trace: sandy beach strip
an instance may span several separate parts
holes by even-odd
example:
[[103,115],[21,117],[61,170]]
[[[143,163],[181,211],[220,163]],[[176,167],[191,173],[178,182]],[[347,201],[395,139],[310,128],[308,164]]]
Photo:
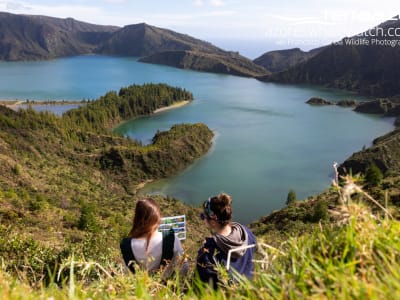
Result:
[[0,105],[6,106],[6,107],[16,111],[19,107],[25,103],[25,101],[15,100],[0,100]]
[[83,105],[87,103],[86,101],[73,101],[75,100],[67,101],[38,101],[16,100],[0,100],[0,105],[3,105],[11,109],[16,111],[20,109],[21,108],[27,108],[29,105],[34,106],[42,106],[46,105],[53,106],[74,105]]
[[186,100],[184,101],[180,101],[173,104],[169,106],[160,108],[154,111],[153,113],[155,114],[167,111],[169,110],[178,108],[186,105],[190,103],[192,101]]

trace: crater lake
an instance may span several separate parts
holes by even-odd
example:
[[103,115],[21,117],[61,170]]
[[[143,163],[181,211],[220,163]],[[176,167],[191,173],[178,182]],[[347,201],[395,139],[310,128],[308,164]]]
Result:
[[260,82],[254,79],[184,70],[163,66],[139,63],[136,58],[127,58],[90,55],[35,62],[0,62],[0,98],[26,100],[72,100],[95,99],[109,91],[133,84],[151,83],[164,83],[185,88],[194,94],[195,100],[187,106],[126,122],[114,130],[119,133],[149,143],[157,130],[168,130],[173,124],[203,122],[215,132],[212,150],[187,169],[176,176],[148,184],[141,190],[142,194],[160,193],[178,198],[186,203],[198,206],[210,196],[223,192],[232,194],[235,220],[247,223],[284,206],[288,190],[295,189],[299,200],[330,187],[334,161],[341,162],[364,146],[370,145],[373,139],[393,129],[393,119],[354,113],[351,109],[333,106],[315,107],[304,104],[310,97],[317,96],[331,100],[356,99],[361,100],[365,98],[347,92],[310,86],[283,85]]

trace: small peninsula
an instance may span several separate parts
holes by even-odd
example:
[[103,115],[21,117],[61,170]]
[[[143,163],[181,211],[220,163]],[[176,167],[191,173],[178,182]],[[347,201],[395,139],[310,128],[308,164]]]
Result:
[[[73,245],[82,242],[87,234],[91,234],[94,238],[100,238],[102,230],[108,230],[107,239],[116,241],[122,232],[126,232],[136,200],[136,190],[141,183],[174,175],[181,171],[207,152],[211,147],[213,132],[203,124],[182,124],[173,126],[170,130],[156,133],[150,145],[144,146],[141,143],[112,133],[111,129],[119,123],[141,115],[148,115],[159,109],[178,103],[185,103],[193,98],[192,94],[187,90],[162,84],[147,84],[124,87],[118,91],[111,91],[98,99],[58,116],[48,112],[37,112],[32,109],[12,110],[0,104],[0,162],[2,167],[0,174],[0,217],[1,223],[0,230],[8,224],[12,224],[12,235],[22,232],[41,243],[51,242],[54,249],[61,251],[69,240]],[[178,202],[173,207],[187,214],[194,227],[199,222],[198,218],[190,218],[190,208]],[[165,211],[171,211],[172,199],[163,199],[161,203]],[[9,255],[0,249],[3,257]],[[43,231],[43,227],[52,229]],[[193,217],[198,213],[192,212]]]

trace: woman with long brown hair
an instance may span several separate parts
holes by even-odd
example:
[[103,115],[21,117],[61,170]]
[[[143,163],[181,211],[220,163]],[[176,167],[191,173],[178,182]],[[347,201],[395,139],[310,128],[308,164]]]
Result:
[[173,231],[162,233],[157,230],[161,220],[161,214],[159,205],[151,198],[146,198],[138,201],[136,205],[132,228],[129,233],[128,237],[121,240],[121,250],[125,263],[133,273],[135,273],[134,264],[135,262],[142,268],[152,272],[157,270],[161,265],[165,265],[167,261],[183,254],[183,250],[179,238],[176,239]]

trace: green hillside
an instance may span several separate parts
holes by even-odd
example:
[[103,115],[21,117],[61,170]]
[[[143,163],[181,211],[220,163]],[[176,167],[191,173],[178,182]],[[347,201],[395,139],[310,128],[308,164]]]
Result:
[[[73,252],[79,257],[92,258],[102,263],[108,260],[119,261],[120,257],[118,249],[120,238],[127,234],[132,221],[134,207],[137,199],[136,191],[140,183],[173,175],[184,169],[210,149],[213,134],[204,124],[183,124],[173,126],[169,131],[157,133],[150,145],[144,146],[137,142],[111,133],[111,127],[122,121],[151,112],[155,109],[178,101],[191,99],[191,94],[183,89],[154,84],[122,88],[119,93],[111,92],[84,107],[68,112],[61,117],[45,112],[39,113],[31,109],[15,111],[0,105],[0,232],[0,254],[2,261],[7,263],[2,270],[16,276],[23,273],[31,283],[41,280],[50,280],[47,269],[57,266]],[[196,247],[202,237],[193,233],[202,233],[197,209],[189,207],[174,199],[158,198],[164,215],[185,214],[190,221],[187,248]]]
[[96,25],[78,21],[71,18],[62,19],[44,16],[28,15],[18,15],[2,12],[0,12],[0,60],[12,61],[23,60],[37,60],[92,53],[99,43],[110,37],[112,33],[119,28],[115,26],[106,26]]
[[[132,221],[133,210],[138,197],[135,193],[140,183],[176,174],[210,149],[213,133],[203,124],[185,124],[173,126],[169,131],[156,133],[151,145],[144,146],[137,142],[111,133],[112,128],[119,123],[181,100],[192,100],[190,92],[164,84],[123,87],[119,92],[111,92],[86,106],[67,112],[61,118],[49,113],[39,113],[31,109],[14,111],[0,105],[0,299],[177,299],[349,299],[395,299],[399,297],[400,244],[399,240],[400,170],[397,164],[391,163],[398,158],[398,131],[376,140],[372,147],[355,154],[363,168],[361,176],[346,176],[325,192],[299,202],[293,193],[286,207],[252,223],[251,227],[259,239],[254,280],[248,281],[239,277],[233,285],[221,269],[222,288],[215,292],[200,284],[194,273],[196,252],[207,232],[198,215],[199,209],[185,205],[175,199],[157,197],[164,215],[186,214],[188,223],[188,235],[184,244],[190,267],[189,276],[184,279],[177,278],[163,281],[162,272],[152,275],[140,271],[134,276],[126,273],[118,249],[120,238],[127,234]],[[356,166],[351,157],[340,169]],[[370,160],[374,152],[377,160]],[[389,166],[386,170],[380,160]]]
[[[120,179],[120,167],[87,163],[96,156],[96,147],[118,146],[126,151],[114,161],[124,161],[130,147],[145,148],[123,138],[92,133],[84,140],[87,148],[79,150],[83,143],[78,139],[62,136],[64,119],[47,113],[36,113],[32,110],[16,112],[1,108],[1,161],[2,165],[0,199],[1,204],[0,249],[2,260],[0,271],[0,299],[99,299],[183,298],[188,299],[302,299],[316,298],[341,299],[355,298],[382,299],[395,299],[399,297],[400,258],[399,227],[400,179],[394,168],[378,180],[368,174],[364,177],[345,177],[341,185],[301,202],[293,200],[283,209],[250,224],[259,239],[255,278],[252,282],[242,279],[234,285],[222,274],[224,286],[215,292],[202,285],[192,273],[185,280],[173,279],[166,282],[161,279],[162,272],[151,276],[141,271],[134,276],[125,273],[118,249],[119,240],[128,230],[136,197]],[[177,200],[158,198],[164,215],[183,213],[188,216],[188,240],[184,243],[192,272],[195,266],[195,253],[206,233],[198,217],[198,210],[186,206]],[[161,147],[173,147],[174,139],[199,129],[209,138],[207,130],[200,125],[185,125],[157,135],[154,143]],[[71,142],[57,148],[56,143]]]

